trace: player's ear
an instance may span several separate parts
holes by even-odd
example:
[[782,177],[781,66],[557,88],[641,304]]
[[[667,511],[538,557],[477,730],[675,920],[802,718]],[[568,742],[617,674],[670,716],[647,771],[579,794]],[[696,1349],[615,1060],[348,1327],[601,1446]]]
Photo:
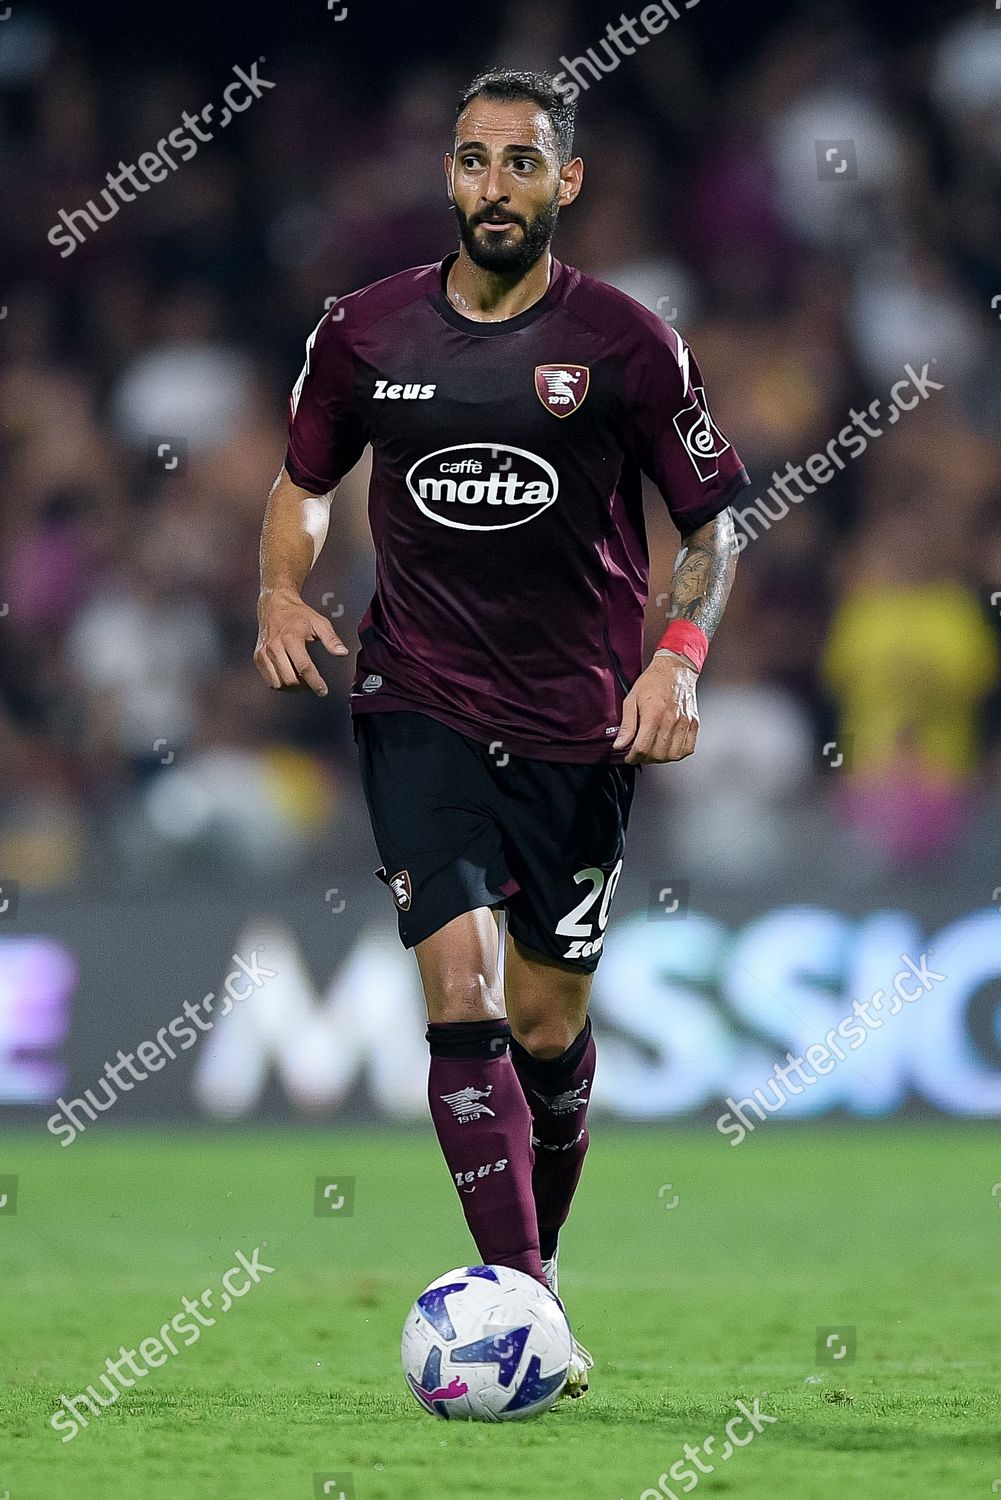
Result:
[[444,160],[444,169],[446,177],[448,199],[451,204],[455,204],[452,189],[452,175],[454,160],[450,153],[446,153]]
[[560,206],[566,206],[572,203],[580,193],[583,179],[584,165],[582,159],[578,157],[561,167],[559,201]]

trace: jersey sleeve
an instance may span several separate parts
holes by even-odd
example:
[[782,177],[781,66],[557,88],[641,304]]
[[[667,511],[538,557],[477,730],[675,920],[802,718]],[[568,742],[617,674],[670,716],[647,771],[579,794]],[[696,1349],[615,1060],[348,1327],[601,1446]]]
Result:
[[712,418],[699,366],[687,344],[671,326],[660,323],[656,330],[648,327],[636,358],[629,395],[634,447],[642,470],[659,487],[675,525],[684,535],[707,522],[727,507],[750,481],[740,458]]
[[[317,494],[327,494],[359,460],[369,438],[356,400],[354,388],[354,362],[350,337],[346,330],[342,303],[326,313],[306,342],[306,361],[289,398],[288,441],[285,468],[295,485]],[[340,318],[331,315],[340,310]]]

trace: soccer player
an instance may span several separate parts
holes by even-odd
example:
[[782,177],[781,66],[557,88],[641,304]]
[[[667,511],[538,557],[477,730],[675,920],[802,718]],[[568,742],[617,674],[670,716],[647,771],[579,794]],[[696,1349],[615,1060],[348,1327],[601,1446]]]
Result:
[[[414,948],[428,1008],[429,1109],[482,1262],[512,1266],[557,1289],[557,1243],[588,1151],[587,1110],[596,1060],[587,1004],[620,871],[636,767],[690,756],[698,729],[696,681],[732,583],[736,553],[729,505],[748,480],[739,458],[711,418],[697,362],[677,332],[627,296],[554,258],[549,249],[559,213],[580,195],[584,167],[573,153],[574,109],[548,75],[497,70],[479,76],[463,93],[444,172],[462,243],[439,263],[407,270],[340,299],[308,338],[305,365],[290,398],[288,457],[268,500],[262,538],[257,667],[272,689],[328,689],[307,647],[347,654],[329,620],[302,601],[301,588],[324,542],[335,487],[371,443],[374,457],[368,508],[376,555],[376,592],[363,618],[350,705],[364,793],[403,943]],[[642,659],[648,568],[641,474],[656,483],[685,542],[674,571],[671,624],[645,670]],[[577,1343],[566,1392],[585,1392],[592,1357]]]

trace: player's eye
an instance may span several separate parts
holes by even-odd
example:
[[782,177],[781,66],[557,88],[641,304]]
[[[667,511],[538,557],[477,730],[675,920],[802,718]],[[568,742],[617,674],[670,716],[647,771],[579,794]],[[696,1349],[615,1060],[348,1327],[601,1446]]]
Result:
[[474,155],[468,155],[463,158],[461,163],[464,170],[471,170],[480,165],[480,158]]
[[520,171],[531,172],[535,170],[536,163],[530,159],[525,158],[516,160],[513,164],[516,171]]

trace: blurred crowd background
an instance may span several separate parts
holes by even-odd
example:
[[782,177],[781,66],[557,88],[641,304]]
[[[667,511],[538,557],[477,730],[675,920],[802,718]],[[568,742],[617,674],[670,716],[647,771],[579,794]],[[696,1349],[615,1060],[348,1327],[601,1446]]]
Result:
[[[284,459],[286,399],[325,301],[408,266],[440,259],[457,241],[440,170],[459,86],[484,65],[554,67],[597,46],[619,11],[566,0],[515,0],[461,11],[428,6],[425,46],[395,40],[393,3],[336,22],[318,2],[308,35],[275,34],[281,18],[251,6],[203,45],[197,23],[176,27],[171,48],[116,45],[115,28],[12,2],[0,42],[0,866],[35,889],[102,879],[140,885],[168,868],[232,880],[289,875],[366,828],[346,705],[350,663],[325,660],[330,698],[267,693],[253,668],[258,536],[266,494]],[[1001,14],[984,5],[921,7],[873,23],[847,5],[761,6],[735,24],[729,0],[703,0],[581,96],[578,145],[588,168],[582,200],[561,218],[555,253],[634,295],[685,333],[701,363],[715,417],[748,464],[751,504],[781,472],[826,446],[912,366],[943,385],[743,549],[732,599],[703,678],[701,748],[689,763],[643,776],[640,837],[671,848],[684,869],[738,882],[832,863],[875,882],[902,871],[942,882],[957,860],[991,880],[1001,798]],[[263,52],[272,90],[64,259],[46,237],[59,215],[98,195],[108,172],[148,150]],[[353,647],[372,579],[364,460],[339,488],[326,550],[307,592]],[[651,644],[659,634],[678,539],[651,490]],[[853,142],[840,175],[825,177],[817,142]]]

